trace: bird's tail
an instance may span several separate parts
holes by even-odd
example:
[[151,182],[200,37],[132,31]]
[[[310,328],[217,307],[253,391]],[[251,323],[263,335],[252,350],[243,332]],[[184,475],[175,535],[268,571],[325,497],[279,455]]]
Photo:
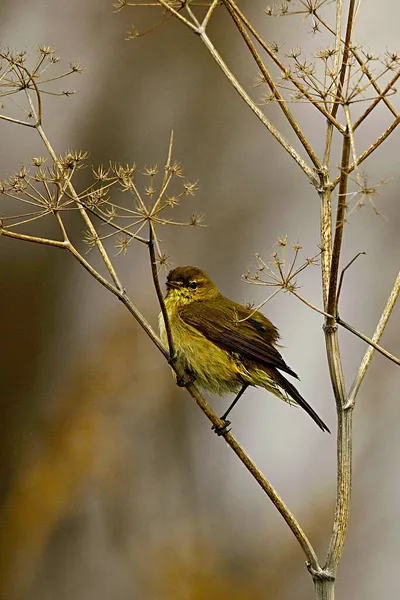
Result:
[[300,394],[293,384],[292,384],[279,372],[275,371],[275,375],[274,380],[300,407],[304,409],[320,428],[322,431],[331,432],[327,426],[313,409],[307,402]]

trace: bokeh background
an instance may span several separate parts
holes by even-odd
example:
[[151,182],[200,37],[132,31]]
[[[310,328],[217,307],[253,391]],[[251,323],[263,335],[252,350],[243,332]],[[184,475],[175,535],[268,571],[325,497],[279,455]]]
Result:
[[[177,389],[165,362],[128,313],[69,256],[56,250],[2,238],[0,242],[1,386],[0,399],[1,597],[10,600],[121,600],[304,599],[312,597],[312,586],[300,548],[275,510],[184,391]],[[206,269],[226,294],[238,300],[262,301],[268,290],[243,284],[240,276],[254,265],[254,252],[268,258],[278,235],[303,244],[307,256],[314,254],[318,243],[319,203],[307,180],[229,86],[199,40],[174,21],[136,41],[126,41],[126,32],[134,23],[141,31],[155,21],[150,13],[128,10],[115,15],[109,0],[0,1],[0,38],[2,46],[32,52],[41,44],[53,44],[64,61],[79,59],[87,72],[69,84],[78,92],[71,98],[46,98],[44,126],[58,153],[70,148],[88,150],[93,165],[115,161],[148,165],[164,161],[171,128],[175,133],[174,158],[182,163],[190,180],[199,180],[199,189],[189,208],[206,212],[208,228],[163,230],[162,241],[173,265],[194,264]],[[354,442],[354,491],[350,529],[339,574],[338,598],[370,600],[395,594],[400,551],[399,404],[399,372],[395,365],[376,355],[360,392],[355,413]],[[335,435],[323,435],[307,416],[259,390],[249,391],[233,413],[234,434],[280,492],[322,557],[326,553],[334,506],[335,480]],[[341,301],[342,317],[370,336],[397,274],[400,240],[398,136],[396,132],[365,166],[373,181],[392,178],[375,199],[382,217],[368,206],[352,215],[346,226],[343,264],[360,251],[368,252],[349,272]],[[301,375],[300,390],[335,433],[335,410],[329,382],[320,317],[294,298],[280,294],[264,310],[281,331],[286,361]],[[387,0],[377,16],[375,2],[360,6],[355,40],[375,53],[384,53],[398,42],[398,4]],[[130,295],[155,327],[158,310],[144,248],[133,245],[127,255],[115,258],[115,265]],[[45,150],[34,131],[1,121],[0,126],[0,177],[5,177]],[[256,74],[227,22],[217,17],[211,30],[221,52],[250,86]],[[268,41],[296,34],[307,49],[310,24],[296,31],[294,23],[265,19],[261,3],[241,2]],[[340,333],[347,386],[351,384],[366,346],[345,331]],[[301,280],[303,296],[321,306],[319,267],[306,270]],[[322,147],[324,121],[301,107],[302,125],[319,151]],[[382,131],[387,115],[378,109],[357,140],[361,150]],[[381,343],[398,356],[400,313],[397,307]],[[286,134],[289,130],[273,106],[265,109]],[[219,413],[229,400],[210,399]]]

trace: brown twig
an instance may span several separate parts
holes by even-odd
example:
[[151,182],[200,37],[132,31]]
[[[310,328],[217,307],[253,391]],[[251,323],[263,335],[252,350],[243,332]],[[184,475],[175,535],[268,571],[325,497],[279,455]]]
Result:
[[[375,343],[379,341],[383,333],[400,293],[400,273],[399,271],[393,287],[381,316],[372,339]],[[374,347],[370,346],[367,350],[362,361],[357,375],[353,383],[348,396],[346,407],[349,411],[354,407],[355,399],[368,368],[374,353]]]
[[[263,489],[286,522],[300,545],[304,553],[311,568],[316,574],[323,573],[314,550],[306,535],[293,515],[274,488],[238,443],[231,433],[227,432],[222,434],[224,439],[238,457],[242,463],[253,476],[262,489]],[[187,390],[213,425],[220,428],[225,423],[220,420],[193,384],[187,385]]]
[[334,315],[338,315],[338,306],[341,292],[345,273],[352,264],[356,261],[359,256],[367,254],[363,251],[362,251],[358,253],[357,253],[349,263],[342,269],[339,281],[336,298],[335,305]]
[[327,110],[309,94],[307,90],[290,71],[258,33],[239,8],[233,0],[224,0],[224,3],[230,5],[231,9],[239,18],[254,37],[273,62],[277,65],[284,75],[313,106],[318,109],[327,120],[339,131],[343,133],[345,130],[344,126]]
[[321,170],[322,166],[318,158],[296,120],[288,108],[272,78],[245,29],[236,11],[236,4],[230,0],[222,0],[224,5],[234,21],[237,28],[248,48],[262,74],[271,90],[286,118],[294,131],[300,142],[303,146],[317,171]]

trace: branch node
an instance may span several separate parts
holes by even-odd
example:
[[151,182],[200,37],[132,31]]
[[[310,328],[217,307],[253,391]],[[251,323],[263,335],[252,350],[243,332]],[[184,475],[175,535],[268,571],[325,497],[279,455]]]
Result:
[[309,561],[307,561],[306,564],[308,570],[312,577],[315,582],[315,580],[322,581],[335,581],[335,577],[331,571],[325,568],[320,568],[322,567],[315,568],[311,565]]
[[338,327],[337,323],[333,323],[335,324],[324,324],[322,328],[325,333],[331,334],[337,331]]

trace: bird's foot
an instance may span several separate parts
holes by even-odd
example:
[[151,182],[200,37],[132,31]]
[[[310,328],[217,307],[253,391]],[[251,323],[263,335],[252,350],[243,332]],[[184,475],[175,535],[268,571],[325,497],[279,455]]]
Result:
[[212,430],[219,436],[224,435],[230,432],[231,429],[229,427],[232,423],[228,420],[224,419],[220,419],[221,423],[221,425],[214,425],[212,426]]
[[171,354],[168,360],[168,364],[171,366],[173,366],[176,361],[178,360],[178,356],[176,352],[172,355]]
[[182,375],[177,375],[176,380],[177,385],[180,387],[186,387],[195,382],[196,378],[194,374],[190,372],[186,372]]

